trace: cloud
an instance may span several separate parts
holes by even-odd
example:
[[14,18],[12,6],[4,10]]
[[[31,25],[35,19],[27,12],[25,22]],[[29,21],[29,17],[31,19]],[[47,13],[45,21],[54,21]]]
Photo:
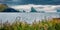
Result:
[[[9,4],[17,5],[14,3],[18,3],[16,4],[21,5],[24,4],[22,5],[31,4],[42,5],[60,5],[60,0],[0,0],[0,1],[4,1],[4,4],[6,2]],[[12,1],[10,2],[8,3],[8,1]]]
[[20,5],[12,6],[10,7],[16,9],[21,10],[22,9],[26,11],[30,11],[32,6],[33,7],[38,11],[42,11],[51,12],[56,12],[57,10],[60,6],[60,5],[37,5],[30,4],[26,5]]
[[14,2],[18,2],[20,0],[11,0]]

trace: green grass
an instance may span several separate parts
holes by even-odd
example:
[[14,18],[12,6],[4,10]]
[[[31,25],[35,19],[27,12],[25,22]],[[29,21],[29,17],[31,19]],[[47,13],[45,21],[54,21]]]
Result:
[[28,22],[22,22],[18,21],[11,23],[13,24],[8,23],[8,22],[3,24],[0,28],[0,30],[60,30],[60,22],[58,22],[54,20],[49,21],[45,20],[46,21],[40,21],[36,22],[36,21],[31,24],[26,23]]

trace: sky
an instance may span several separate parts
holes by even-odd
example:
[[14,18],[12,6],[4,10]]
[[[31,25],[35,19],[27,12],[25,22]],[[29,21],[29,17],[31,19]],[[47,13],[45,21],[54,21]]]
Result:
[[41,5],[60,5],[60,0],[0,0],[0,3],[4,3],[12,5],[21,5],[30,4]]

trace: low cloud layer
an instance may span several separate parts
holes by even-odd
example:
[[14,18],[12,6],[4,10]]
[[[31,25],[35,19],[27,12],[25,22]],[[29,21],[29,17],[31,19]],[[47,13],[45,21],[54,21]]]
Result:
[[12,6],[10,7],[16,9],[21,10],[22,9],[26,11],[30,11],[32,6],[33,7],[38,11],[42,11],[40,10],[44,11],[48,11],[49,13],[49,11],[53,12],[58,11],[56,10],[60,8],[60,5],[33,5],[29,4],[31,5],[22,5]]

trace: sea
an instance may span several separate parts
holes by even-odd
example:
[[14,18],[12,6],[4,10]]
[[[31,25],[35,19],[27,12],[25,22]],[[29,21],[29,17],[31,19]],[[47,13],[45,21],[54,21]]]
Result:
[[20,13],[14,12],[16,13],[10,12],[12,13],[8,12],[9,13],[5,12],[0,12],[0,23],[2,20],[2,23],[5,23],[7,20],[9,23],[13,23],[15,21],[20,20],[18,21],[23,21],[24,23],[24,21],[28,23],[31,23],[35,21],[33,20],[40,21],[44,19],[48,19],[55,18],[60,18],[60,13],[55,12],[53,13],[31,13],[33,12],[29,13]]

